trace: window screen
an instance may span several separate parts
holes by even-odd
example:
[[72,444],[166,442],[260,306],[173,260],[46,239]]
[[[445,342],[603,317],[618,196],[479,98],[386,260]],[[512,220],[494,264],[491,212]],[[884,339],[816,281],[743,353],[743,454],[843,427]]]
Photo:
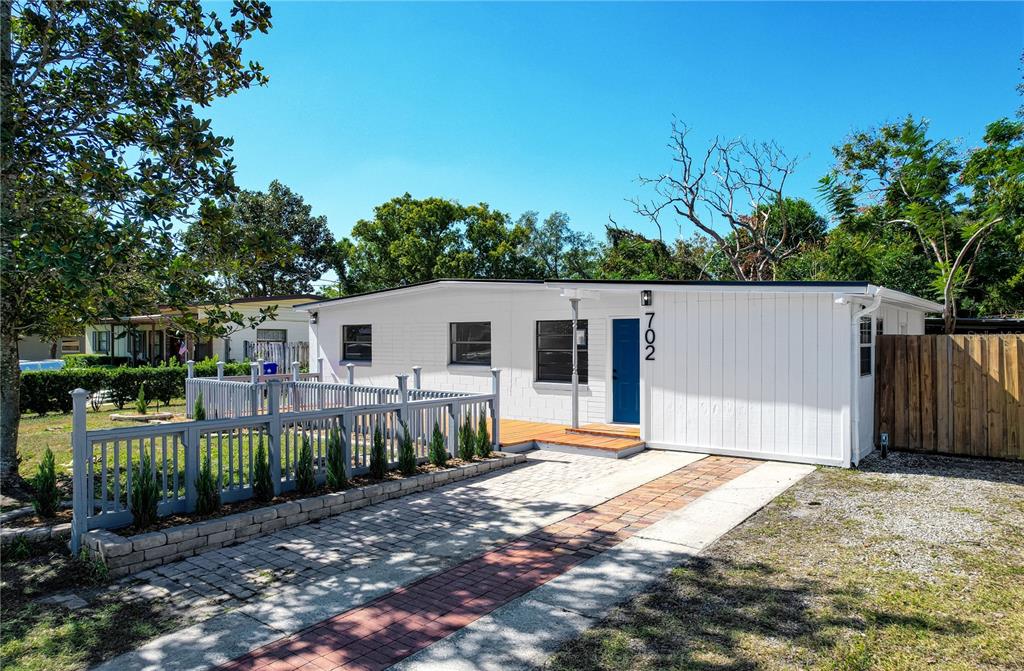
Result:
[[342,329],[342,359],[348,361],[372,361],[372,325],[344,325]]
[[872,325],[870,317],[862,317],[860,321],[859,330],[860,335],[859,339],[860,353],[860,376],[867,376],[872,374]]
[[491,365],[491,329],[490,322],[464,322],[450,324],[450,362],[459,364],[480,365]]
[[286,342],[287,338],[287,333],[286,329],[256,329],[257,342]]
[[[572,381],[572,320],[552,320],[536,322],[536,380],[540,382],[552,382],[567,383]],[[581,385],[588,382],[588,353],[587,349],[588,333],[588,321],[578,320],[577,325],[578,378]]]

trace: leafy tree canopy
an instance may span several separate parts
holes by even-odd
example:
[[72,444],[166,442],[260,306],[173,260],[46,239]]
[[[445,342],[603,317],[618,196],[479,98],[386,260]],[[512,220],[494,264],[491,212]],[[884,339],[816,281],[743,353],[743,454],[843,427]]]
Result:
[[218,274],[228,292],[237,297],[245,297],[311,293],[315,282],[332,266],[336,252],[334,238],[327,225],[326,216],[312,216],[310,207],[302,197],[275,179],[266,192],[243,190],[232,200],[223,202],[227,215],[198,220],[189,227],[183,237],[186,254]]
[[163,281],[161,276],[173,254],[172,225],[215,210],[217,201],[234,191],[231,139],[216,135],[197,111],[223,96],[268,81],[259,64],[242,60],[242,44],[270,28],[270,7],[260,0],[234,0],[229,17],[203,8],[199,0],[182,0],[174,3],[116,1],[57,3],[40,0],[14,0],[0,3],[0,54],[3,76],[0,82],[0,175],[2,218],[0,296],[0,405],[4,407],[0,475],[6,483],[16,474],[19,380],[17,340],[24,333],[51,335],[101,316],[130,313],[155,303],[191,302],[174,291],[185,283]]

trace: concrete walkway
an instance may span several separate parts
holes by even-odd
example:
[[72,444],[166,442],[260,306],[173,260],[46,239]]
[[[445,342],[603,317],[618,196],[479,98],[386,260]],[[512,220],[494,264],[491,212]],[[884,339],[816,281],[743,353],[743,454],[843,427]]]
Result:
[[[230,668],[383,669],[397,662],[400,668],[430,669],[525,668],[540,662],[564,641],[588,626],[612,605],[647,586],[687,554],[698,552],[812,469],[808,467],[678,453],[648,452],[620,461],[537,451],[522,468],[383,504],[295,530],[301,536],[286,549],[322,557],[318,575],[287,585],[262,599],[257,592],[242,606],[155,641],[102,667],[110,669],[202,669],[237,658]],[[375,548],[366,562],[352,560],[360,555],[340,551],[352,543]]]

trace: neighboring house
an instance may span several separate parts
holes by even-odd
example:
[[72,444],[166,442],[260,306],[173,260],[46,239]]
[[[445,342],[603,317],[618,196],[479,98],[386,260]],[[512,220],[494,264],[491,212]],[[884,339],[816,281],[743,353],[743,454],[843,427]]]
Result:
[[[395,386],[395,376],[421,366],[423,388],[488,392],[492,367],[501,368],[501,417],[569,424],[576,405],[579,423],[636,423],[649,447],[834,465],[854,464],[873,447],[873,368],[875,333],[922,334],[926,313],[941,312],[941,304],[865,283],[544,281],[441,280],[302,305],[296,309],[309,313],[310,369],[324,371],[324,381],[345,380],[347,363],[354,363],[356,383]],[[573,397],[571,300],[578,303],[577,333],[578,391]]]
[[26,361],[38,361],[59,358],[66,354],[77,354],[85,351],[85,340],[83,336],[71,336],[63,337],[56,341],[50,341],[44,340],[38,336],[30,335],[19,338],[19,359]]
[[[288,295],[239,299],[232,302],[231,307],[246,316],[257,316],[261,308],[278,305],[277,314],[275,320],[267,320],[254,329],[250,328],[236,330],[227,337],[194,343],[193,358],[197,361],[213,355],[224,361],[240,361],[256,351],[257,344],[305,344],[308,333],[307,318],[295,312],[294,307],[320,297],[309,295]],[[104,319],[86,328],[84,352],[92,354],[105,354],[153,363],[176,358],[183,360],[181,336],[175,332],[170,318],[181,312],[163,309],[156,314]],[[194,310],[201,318],[207,306],[197,305]],[[134,329],[129,329],[126,323],[130,323]]]

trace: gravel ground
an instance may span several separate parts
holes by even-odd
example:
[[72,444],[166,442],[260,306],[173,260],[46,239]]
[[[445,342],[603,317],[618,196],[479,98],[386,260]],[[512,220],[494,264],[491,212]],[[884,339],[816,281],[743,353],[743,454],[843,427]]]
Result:
[[562,648],[545,666],[560,671],[697,669],[711,671],[762,670],[897,671],[916,669],[1024,671],[1024,464],[893,452],[887,460],[873,454],[856,469],[820,468],[647,592],[612,610],[602,622]]

